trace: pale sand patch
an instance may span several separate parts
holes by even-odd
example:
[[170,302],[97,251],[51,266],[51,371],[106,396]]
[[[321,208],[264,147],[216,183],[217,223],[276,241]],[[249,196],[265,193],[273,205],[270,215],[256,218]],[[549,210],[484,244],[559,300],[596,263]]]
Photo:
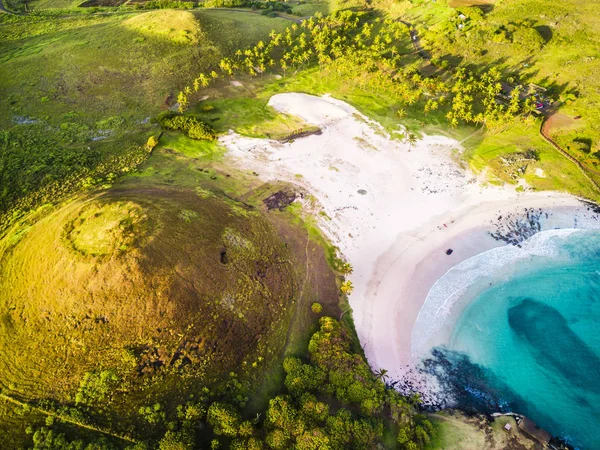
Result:
[[[357,331],[372,367],[388,369],[392,377],[400,375],[402,365],[410,362],[411,330],[431,285],[452,266],[469,257],[500,244],[479,230],[497,216],[529,207],[582,206],[577,199],[569,195],[553,193],[517,193],[513,187],[493,187],[480,185],[471,173],[460,168],[451,158],[451,152],[461,150],[458,141],[442,136],[425,136],[414,146],[391,140],[381,127],[344,102],[332,98],[291,93],[274,95],[268,103],[279,111],[298,116],[307,122],[322,128],[323,133],[283,144],[267,140],[242,137],[232,132],[221,139],[233,161],[246,170],[257,172],[263,180],[283,180],[303,187],[314,195],[327,216],[317,216],[321,228],[355,269],[350,278],[355,287],[350,299]],[[449,246],[455,250],[449,257],[444,253]]]

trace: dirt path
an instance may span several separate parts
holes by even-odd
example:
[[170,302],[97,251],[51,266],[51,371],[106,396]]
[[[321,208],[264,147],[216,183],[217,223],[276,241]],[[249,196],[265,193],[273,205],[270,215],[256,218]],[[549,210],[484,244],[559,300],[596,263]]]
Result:
[[430,56],[424,49],[421,43],[420,38],[417,33],[412,24],[399,18],[399,21],[408,27],[411,41],[415,49],[421,58],[428,60],[430,60]]
[[34,411],[44,415],[53,417],[62,422],[68,423],[76,426],[82,428],[109,436],[117,439],[136,444],[138,441],[126,436],[121,435],[114,433],[109,430],[106,430],[89,425],[71,418],[46,409],[30,405],[29,403],[18,400],[8,395],[0,393],[0,399],[20,407],[27,407]]
[[543,121],[539,131],[541,137],[547,142],[555,148],[560,154],[574,163],[579,168],[582,173],[590,182],[593,186],[596,191],[600,193],[600,187],[596,181],[590,176],[589,171],[596,172],[587,168],[576,158],[567,152],[558,145],[547,133],[549,127],[546,127],[546,123],[550,120],[553,115],[552,113],[550,116],[546,116]]

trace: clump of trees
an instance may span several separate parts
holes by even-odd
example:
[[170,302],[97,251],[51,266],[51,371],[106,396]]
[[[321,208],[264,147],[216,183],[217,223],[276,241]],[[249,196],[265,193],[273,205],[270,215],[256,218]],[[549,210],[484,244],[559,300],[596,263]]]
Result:
[[110,394],[113,388],[120,380],[120,378],[114,370],[103,370],[105,371],[93,372],[87,372],[83,378],[75,398],[77,404],[85,404],[92,405],[96,403],[104,401]]
[[164,115],[159,118],[159,122],[163,128],[170,130],[182,131],[192,139],[213,141],[216,137],[216,132],[211,126],[193,116],[185,116],[173,113],[172,114]]
[[263,10],[263,13],[274,12],[282,12],[291,13],[292,8],[288,4],[277,1],[269,0],[265,1],[247,0],[204,0],[200,5],[204,7],[216,7],[224,8],[244,7],[251,8],[254,10],[258,9]]
[[151,0],[143,5],[144,9],[191,9],[195,7],[195,3],[191,1],[169,0]]
[[[388,448],[393,440],[393,448],[404,450],[419,450],[425,447],[434,433],[433,425],[417,411],[417,399],[405,397],[385,385],[386,371],[381,369],[373,373],[363,356],[355,350],[351,332],[332,317],[321,317],[319,330],[310,339],[307,353],[303,358],[289,357],[284,360],[283,367],[285,375],[283,392],[270,399],[266,411],[256,415],[247,416],[242,403],[235,401],[235,389],[215,390],[202,389],[192,400],[173,409],[164,408],[160,403],[140,408],[139,415],[153,430],[149,437],[140,437],[138,443],[133,442],[126,450],[191,450],[195,448],[242,450],[305,450],[318,449],[341,450],[366,450],[374,448]],[[106,437],[94,442],[72,441],[58,431],[57,424],[51,421],[37,430],[31,429],[34,450],[51,449],[89,449],[108,450],[121,447],[123,443]],[[109,397],[106,386],[111,386],[115,379],[108,371],[91,373],[82,384],[86,391],[91,391],[95,400]],[[153,433],[163,429],[159,435]]]
[[[283,363],[286,392],[271,399],[265,414],[245,419],[241,411],[225,398],[211,402],[205,397],[204,402],[179,407],[177,426],[171,421],[171,428],[161,442],[165,449],[181,449],[192,448],[189,437],[199,430],[199,423],[206,423],[212,431],[211,447],[234,450],[249,449],[295,450],[326,449],[335,450],[385,448],[384,442],[389,442],[390,438],[397,442],[400,449],[415,450],[423,448],[430,440],[434,430],[430,422],[416,412],[414,400],[406,398],[384,384],[386,370],[380,370],[374,375],[362,355],[352,350],[352,340],[348,331],[334,318],[324,317],[320,319],[320,329],[311,338],[306,359],[288,356]],[[192,420],[186,419],[190,410]]]
[[320,321],[320,330],[313,335],[308,346],[308,359],[304,361],[295,357],[286,358],[283,365],[286,375],[284,383],[288,393],[271,398],[262,427],[256,427],[254,422],[243,421],[241,415],[232,407],[219,402],[213,404],[209,409],[209,423],[218,436],[229,437],[229,449],[263,448],[276,450],[291,449],[369,449],[384,445],[384,437],[393,434],[401,449],[414,450],[422,448],[428,443],[434,431],[430,422],[417,414],[413,403],[385,385],[381,376],[374,375],[362,356],[352,351],[350,336],[339,322],[329,317],[323,317]]
[[425,114],[438,114],[445,117],[454,127],[460,123],[482,124],[490,128],[501,126],[511,121],[517,116],[531,111],[531,106],[520,97],[518,89],[514,91],[509,102],[501,98],[501,73],[495,69],[480,73],[471,72],[461,69],[454,72],[447,72],[448,64],[439,64],[446,72],[441,76],[424,76],[408,63],[407,56],[399,51],[408,33],[407,25],[388,19],[373,19],[368,13],[345,10],[324,17],[318,14],[300,24],[293,24],[282,33],[272,32],[267,41],[259,41],[254,47],[237,51],[233,57],[223,58],[219,64],[220,73],[201,74],[177,96],[181,112],[187,108],[190,98],[200,90],[222,77],[228,77],[243,73],[253,76],[257,76],[268,71],[281,71],[284,75],[318,64],[325,76],[337,79],[365,91],[383,93],[397,102],[396,109],[406,115],[406,108],[420,107]]

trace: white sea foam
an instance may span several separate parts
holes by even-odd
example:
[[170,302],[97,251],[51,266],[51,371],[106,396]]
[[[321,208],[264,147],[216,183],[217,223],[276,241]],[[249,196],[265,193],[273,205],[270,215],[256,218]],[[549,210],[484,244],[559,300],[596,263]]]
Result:
[[516,263],[538,256],[550,259],[556,259],[561,256],[560,247],[560,239],[584,230],[571,228],[541,231],[522,243],[521,247],[511,246],[505,246],[492,249],[472,257],[453,267],[432,286],[420,311],[412,331],[412,354],[417,357],[423,355],[436,345],[445,344],[462,310],[471,301],[494,282],[509,278],[514,271]]

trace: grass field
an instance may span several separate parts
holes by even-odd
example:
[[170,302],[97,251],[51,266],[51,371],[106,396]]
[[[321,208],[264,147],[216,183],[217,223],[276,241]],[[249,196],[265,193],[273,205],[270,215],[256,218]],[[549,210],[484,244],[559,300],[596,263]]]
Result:
[[[535,0],[517,0],[509,2],[450,1],[447,6],[444,2],[421,2],[404,9],[403,17],[415,25],[421,37],[421,44],[436,58],[457,65],[479,70],[491,67],[499,68],[514,83],[535,83],[548,89],[546,96],[560,103],[559,113],[571,119],[581,117],[576,127],[552,126],[551,134],[561,146],[593,170],[597,168],[600,152],[600,95],[599,60],[597,54],[600,24],[594,12],[598,5],[594,2],[580,2],[572,0],[561,0],[549,8],[546,2]],[[472,148],[468,153],[474,160],[471,164],[478,166],[489,159],[490,144],[499,144],[494,151],[499,156],[503,147],[509,152],[527,150],[529,141],[540,150],[545,173],[550,174],[544,181],[526,177],[528,182],[533,181],[533,188],[552,188],[598,198],[597,192],[590,196],[590,183],[574,171],[539,140],[537,126],[526,129],[520,128],[521,139],[515,139],[516,134],[514,129],[483,140],[481,147]],[[507,173],[498,172],[492,163],[490,172],[494,177],[506,179]],[[568,173],[569,180],[564,180],[563,173]],[[460,13],[465,15],[465,19],[458,18]]]
[[[224,11],[200,11],[196,14],[187,11],[161,10],[136,14],[80,15],[59,18],[48,16],[8,17],[0,29],[0,127],[7,138],[0,140],[2,165],[0,179],[4,188],[0,193],[0,211],[5,212],[17,199],[22,199],[20,210],[94,183],[103,182],[105,178],[135,167],[126,161],[134,148],[141,149],[150,135],[159,131],[149,118],[175,103],[176,93],[201,71],[215,67],[219,60],[235,48],[242,47],[268,35],[272,28],[280,29],[288,22],[239,11],[231,17]],[[65,182],[70,177],[79,179]],[[35,192],[36,198],[27,198]]]
[[[491,424],[483,417],[468,417],[457,411],[434,414],[430,419],[438,426],[438,435],[426,446],[426,450],[501,450],[505,449],[524,450],[533,450],[537,448],[535,443],[523,435],[518,431],[516,421],[511,417],[499,417]],[[503,427],[508,422],[511,426],[511,431],[507,432]]]
[[78,6],[86,0],[35,0],[28,5],[32,10],[55,9],[65,9],[74,8]]
[[[216,143],[193,141],[177,133],[166,133],[147,161],[114,188],[97,195],[77,197],[65,205],[47,206],[16,221],[1,242],[0,388],[3,394],[31,405],[67,409],[59,414],[76,415],[81,422],[122,434],[140,434],[144,439],[165,434],[166,420],[152,426],[140,416],[139,408],[160,403],[159,416],[174,417],[174,407],[202,388],[229,389],[229,372],[239,374],[241,399],[257,389],[265,395],[247,408],[261,410],[268,396],[281,389],[281,360],[285,347],[299,349],[295,336],[307,337],[318,317],[310,312],[310,303],[320,300],[326,314],[339,315],[337,285],[322,248],[301,225],[292,225],[288,213],[263,213],[262,199],[278,187],[261,185],[252,174],[234,174],[221,163],[223,151]],[[8,206],[17,194],[22,196],[54,183],[61,185],[69,170],[81,173],[84,167],[103,166],[108,156],[129,155],[159,129],[148,119],[174,103],[174,95],[193,75],[215,65],[222,56],[267,36],[272,28],[280,30],[289,22],[247,13],[228,14],[224,11],[163,11],[136,14],[86,15],[61,18],[38,16],[7,20],[0,28],[0,125],[5,137],[0,153],[0,178]],[[224,99],[213,102],[223,124],[257,136],[294,130],[302,122],[267,109],[265,99]],[[0,398],[0,447],[17,448],[28,442],[24,427],[45,422],[44,414],[32,414]],[[118,378],[106,396],[76,404],[83,379],[109,370]],[[72,437],[96,433],[65,422],[58,427]],[[110,185],[120,170],[98,181]],[[49,195],[53,203],[70,190]],[[253,115],[238,114],[247,107]],[[292,322],[295,334],[287,336]]]
[[216,44],[223,55],[231,54],[241,48],[245,48],[267,37],[271,30],[281,31],[290,25],[290,21],[278,18],[271,18],[258,14],[246,13],[237,11],[233,12],[220,10],[200,9],[192,12],[198,20],[202,28],[207,34],[210,40]]
[[[75,437],[81,431],[75,421],[137,438],[154,438],[164,434],[180,405],[207,387],[214,398],[229,398],[249,418],[266,409],[266,400],[283,391],[283,355],[303,355],[319,314],[340,316],[340,296],[334,271],[335,252],[297,204],[285,211],[266,211],[263,199],[289,186],[261,183],[255,173],[232,170],[217,142],[195,141],[175,132],[164,132],[152,152],[143,147],[149,136],[162,133],[151,117],[175,104],[177,92],[200,73],[214,69],[221,58],[267,37],[271,30],[282,31],[291,22],[246,12],[196,9],[192,11],[160,10],[149,12],[0,18],[0,207],[6,211],[19,199],[53,186],[63,186],[25,205],[0,245],[0,391],[17,402],[0,401],[0,446],[19,447],[28,442],[25,425],[44,423],[46,410],[76,419],[58,426]],[[496,2],[484,14],[468,7],[480,2],[456,0],[448,5],[444,2],[374,2],[376,6],[415,23],[433,57],[478,69],[499,64],[507,75],[551,86],[564,106],[550,129],[553,136],[592,168],[598,167],[595,154],[598,147],[596,23],[587,4],[574,17],[565,14],[574,0],[564,0],[546,17],[542,2],[533,0],[528,11],[523,0]],[[423,114],[423,104],[415,104],[398,117],[400,102],[385,92],[363,88],[359,77],[340,77],[333,70],[305,67],[282,78],[268,75],[222,79],[200,94],[209,96],[188,110],[224,134],[231,129],[248,136],[280,138],[306,125],[301,120],[275,112],[266,105],[271,95],[281,92],[329,93],[353,105],[398,138],[402,126],[415,133],[443,134],[464,141],[465,158],[475,171],[486,173],[491,183],[526,181],[531,189],[558,189],[597,199],[597,195],[573,163],[564,158],[538,135],[539,121],[517,122],[500,131],[481,133],[469,126],[449,127],[442,111]],[[448,417],[437,417],[443,436],[431,448],[487,448],[473,428],[480,425]],[[545,41],[535,53],[515,41],[495,42],[499,24],[519,20],[518,26],[537,30]],[[446,75],[416,55],[408,31],[396,50],[404,56],[405,69]],[[299,16],[331,10],[329,2],[294,3],[293,13]],[[457,16],[462,7],[470,14],[465,32],[457,33]],[[75,6],[62,0],[40,0],[38,8]],[[322,303],[323,313],[310,312],[312,302]],[[41,407],[35,412],[15,405],[20,402]],[[88,194],[80,191],[93,186],[103,186]],[[57,201],[77,192],[65,204]],[[78,183],[65,182],[78,173]],[[35,212],[24,214],[35,203]]]
[[[161,160],[170,168],[169,179],[178,178],[176,154],[157,152],[158,161],[149,160],[150,176],[139,176],[95,199],[77,200],[55,211],[47,210],[35,224],[20,223],[2,240],[2,295],[0,302],[3,313],[0,328],[0,377],[3,393],[34,404],[46,398],[67,405],[75,400],[78,387],[85,374],[112,369],[120,380],[99,408],[94,399],[88,400],[91,411],[85,422],[105,426],[110,423],[112,432],[127,433],[133,425],[141,433],[137,410],[142,406],[161,403],[167,415],[175,413],[170,407],[202,386],[221,386],[223,377],[234,371],[244,380],[252,379],[280,362],[290,321],[296,315],[304,331],[311,323],[309,303],[319,298],[330,312],[337,312],[337,288],[333,277],[329,277],[329,295],[326,288],[327,264],[322,250],[300,227],[292,228],[284,217],[266,220],[261,214],[226,199],[207,184],[194,190],[162,188],[156,172]],[[218,186],[217,171],[206,169],[208,179]],[[155,426],[144,438],[165,432]],[[321,295],[313,294],[318,284]],[[260,377],[268,384],[272,377]],[[25,294],[29,302],[19,301]]]

